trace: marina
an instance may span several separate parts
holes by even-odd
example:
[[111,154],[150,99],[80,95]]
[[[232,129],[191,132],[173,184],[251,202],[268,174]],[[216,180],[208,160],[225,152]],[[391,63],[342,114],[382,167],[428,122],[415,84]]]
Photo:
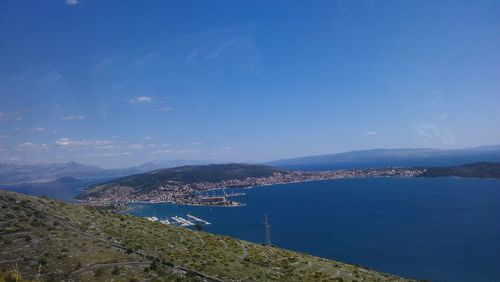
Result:
[[188,214],[186,217],[190,219],[187,219],[183,217],[178,216],[174,216],[170,217],[170,221],[168,217],[160,220],[159,218],[155,216],[149,217],[143,217],[146,219],[150,221],[157,222],[168,225],[176,225],[185,227],[189,226],[193,226],[197,224],[207,225],[211,224],[211,223],[198,217]]
[[202,224],[208,225],[212,223],[209,222],[194,216],[190,214],[189,214],[186,216],[197,222],[204,223]]
[[159,222],[164,224],[168,224],[167,225],[172,223],[167,219],[163,219],[165,220],[160,220]]
[[195,224],[181,217],[175,216],[173,216],[172,219],[173,219],[182,226],[191,226]]

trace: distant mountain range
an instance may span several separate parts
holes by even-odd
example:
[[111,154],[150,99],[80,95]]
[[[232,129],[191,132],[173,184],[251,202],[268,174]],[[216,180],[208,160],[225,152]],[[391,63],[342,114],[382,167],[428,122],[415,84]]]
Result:
[[[264,163],[271,166],[284,169],[315,170],[349,169],[356,168],[410,167],[424,167],[451,166],[479,162],[500,162],[500,145],[462,149],[447,150],[433,149],[379,149],[355,151],[335,154],[330,154],[278,160]],[[0,164],[0,184],[12,184],[42,182],[48,182],[65,177],[72,177],[77,179],[116,178],[160,169],[191,165],[202,165],[216,162],[210,161],[170,160],[166,161],[150,162],[138,166],[122,169],[105,169],[94,166],[86,165],[73,162],[49,164],[32,164],[28,165],[8,164]]]
[[78,179],[87,179],[119,177],[165,168],[174,167],[191,164],[196,165],[210,163],[208,161],[169,160],[171,161],[149,162],[139,166],[122,169],[105,169],[98,167],[73,162],[46,164],[30,164],[26,165],[16,164],[0,164],[0,184],[15,184],[26,183],[47,182],[66,177],[72,177]]
[[500,145],[461,149],[448,150],[434,149],[380,149],[353,151],[349,152],[285,159],[268,162],[266,164],[276,167],[287,169],[316,170],[347,169],[360,168],[404,167],[415,167],[422,166],[426,167],[439,166],[450,166],[478,162],[500,162]]
[[218,163],[217,161],[201,160],[161,160],[163,161],[158,161],[148,162],[135,167],[129,168],[132,169],[136,170],[139,172],[144,172],[156,170],[166,168],[170,168],[183,166],[190,165],[205,165],[209,164]]
[[69,176],[80,179],[112,177],[117,177],[129,174],[128,170],[116,169],[103,169],[98,167],[71,162],[65,163],[19,165],[17,164],[0,164],[0,184],[14,184],[36,182],[49,182],[61,178]]

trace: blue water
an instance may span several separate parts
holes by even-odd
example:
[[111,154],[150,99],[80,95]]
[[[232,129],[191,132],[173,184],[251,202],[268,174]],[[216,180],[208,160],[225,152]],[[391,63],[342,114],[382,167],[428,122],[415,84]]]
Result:
[[95,184],[104,182],[109,180],[112,178],[100,178],[98,179],[83,180],[78,182],[67,184],[43,183],[38,183],[11,185],[1,185],[0,190],[6,190],[30,195],[39,196],[47,196],[47,197],[65,201],[73,202],[76,201],[74,197],[81,193],[81,190],[87,187]]
[[131,213],[140,216],[150,216],[154,213],[159,217],[178,215],[184,217],[188,212],[214,223],[205,227],[206,231],[227,235],[259,243],[264,240],[263,218],[266,212],[270,218],[272,242],[277,246],[341,261],[362,265],[380,271],[417,279],[427,278],[433,281],[500,281],[500,180],[461,179],[457,178],[418,178],[408,179],[386,178],[371,178],[322,181],[271,186],[242,190],[248,194],[236,199],[248,205],[236,208],[183,206],[166,204],[133,204]]

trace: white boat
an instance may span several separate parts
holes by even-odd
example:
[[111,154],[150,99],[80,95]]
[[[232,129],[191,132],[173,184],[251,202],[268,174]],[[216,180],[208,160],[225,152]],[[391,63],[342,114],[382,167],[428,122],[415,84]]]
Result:
[[199,222],[200,222],[206,225],[210,224],[209,222],[202,219],[189,214],[186,216],[193,220]]
[[168,225],[172,223],[168,220],[166,219],[158,221],[163,224],[167,224]]
[[189,226],[189,225],[182,221],[183,220],[176,216],[173,216],[172,219],[181,226]]

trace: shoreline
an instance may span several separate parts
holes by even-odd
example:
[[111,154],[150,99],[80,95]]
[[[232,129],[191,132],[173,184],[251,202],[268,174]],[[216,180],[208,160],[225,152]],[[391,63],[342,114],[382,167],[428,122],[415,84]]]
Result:
[[[433,177],[425,176],[357,176],[355,177],[336,177],[320,179],[312,179],[283,182],[268,184],[254,185],[250,186],[230,187],[225,187],[215,188],[199,191],[198,194],[203,194],[212,191],[218,191],[226,189],[240,189],[244,190],[264,187],[273,186],[277,186],[291,184],[336,180],[353,179],[381,178],[396,178],[400,179],[421,178],[448,178],[471,179],[496,180],[499,178],[484,178],[472,177],[450,176],[437,176]],[[186,203],[170,201],[149,201],[137,201],[122,203],[127,206],[133,204],[169,204],[185,206],[217,207],[221,207],[232,208],[243,207],[247,204],[239,202],[235,205],[216,205],[204,204]],[[91,202],[87,201],[77,200],[80,204],[86,204],[95,205],[95,202]],[[112,205],[117,203],[108,203],[107,206]],[[231,194],[226,196],[231,197]],[[106,206],[105,204],[100,206]]]
[[198,204],[194,204],[182,203],[167,201],[138,201],[134,202],[129,202],[124,205],[137,204],[171,204],[176,205],[191,206],[195,206],[214,207],[227,207],[229,208],[246,206],[247,205],[243,203],[239,203],[236,205],[214,205]]
[[[302,183],[311,182],[323,181],[334,180],[346,179],[365,178],[388,178],[391,176],[374,176],[370,177],[355,177],[335,178],[315,179],[295,181],[275,183],[271,184],[266,184],[249,186],[235,187],[227,187],[208,189],[198,193],[204,193],[212,191],[218,191],[226,189],[245,189],[243,190],[272,186],[277,186],[281,185]],[[133,202],[129,202],[124,205],[137,204],[169,204],[185,206],[192,206],[215,207],[221,207],[234,208],[246,206],[246,203],[240,203],[237,205],[217,205],[195,204],[181,203],[177,202],[167,201],[137,201]],[[397,177],[400,178],[415,178],[413,177]]]
[[[315,179],[301,180],[286,182],[282,182],[270,184],[265,184],[249,186],[235,187],[225,187],[208,189],[203,191],[199,191],[198,193],[204,193],[212,191],[218,191],[226,189],[245,189],[243,190],[272,186],[278,186],[282,185],[302,183],[333,180],[369,178],[417,178],[415,177],[404,177],[382,176],[368,176],[364,177],[339,177],[319,179]],[[123,205],[128,206],[132,204],[170,204],[184,206],[190,206],[211,207],[234,208],[243,207],[247,204],[238,202],[238,205],[221,205],[199,204],[183,203],[179,202],[167,201],[134,201],[132,202],[123,203]],[[83,204],[91,204],[94,202],[83,201],[79,201]],[[117,203],[110,203],[102,206],[108,206]]]

